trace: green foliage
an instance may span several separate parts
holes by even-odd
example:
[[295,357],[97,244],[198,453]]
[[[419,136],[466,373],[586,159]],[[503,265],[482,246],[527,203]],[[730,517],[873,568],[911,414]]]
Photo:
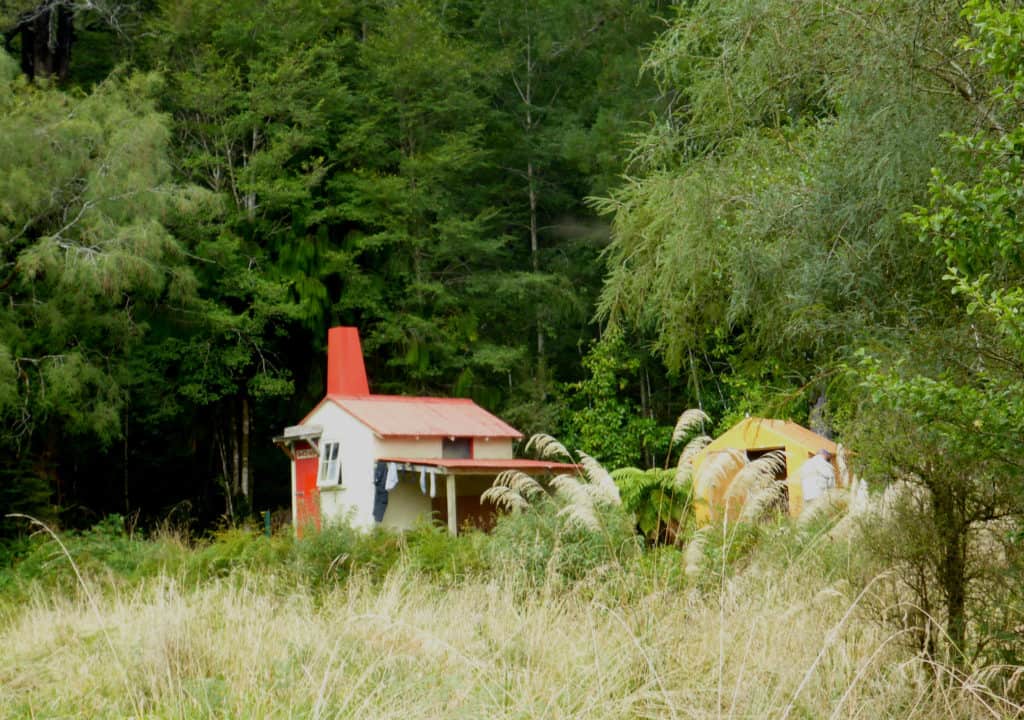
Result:
[[[1024,519],[1024,500],[1016,458],[1024,436],[1024,388],[1018,371],[1024,362],[1019,315],[1024,264],[1020,263],[1020,232],[1015,218],[1023,208],[1018,188],[1024,175],[1019,158],[1024,141],[1020,128],[1020,50],[1011,42],[1024,22],[1022,11],[997,9],[989,3],[968,3],[964,11],[973,32],[957,44],[967,52],[988,130],[948,135],[957,165],[933,172],[927,201],[904,219],[948,270],[944,278],[951,286],[946,317],[924,330],[909,352],[902,347],[865,354],[855,372],[865,394],[851,428],[865,449],[861,462],[879,479],[905,482],[903,495],[894,498],[888,521],[866,526],[875,547],[891,543],[890,558],[904,569],[898,577],[922,614],[913,616],[910,627],[925,653],[946,653],[955,663],[989,663],[1020,655],[1020,645],[1005,640],[1005,630],[1021,621],[1012,599],[1019,576],[1019,548],[1012,538]],[[935,632],[932,623],[942,623],[944,634]]]
[[6,170],[0,178],[0,256],[4,302],[0,317],[5,346],[0,355],[1,408],[9,422],[6,441],[23,440],[37,429],[111,441],[119,435],[128,357],[146,332],[140,317],[161,302],[183,302],[194,292],[194,277],[184,265],[180,246],[161,221],[180,193],[171,180],[166,154],[168,135],[165,118],[155,111],[152,99],[161,82],[153,75],[113,77],[85,97],[32,87],[9,76],[0,78],[0,163]]
[[940,293],[921,277],[941,267],[899,219],[905,209],[925,196],[929,166],[946,152],[939,135],[948,128],[965,126],[966,109],[944,90],[947,67],[958,31],[958,3],[921,1],[878,3],[872,0],[825,7],[817,2],[768,1],[683,3],[653,47],[645,66],[673,103],[632,146],[631,181],[594,205],[613,217],[613,241],[607,253],[608,278],[601,295],[600,314],[652,339],[670,369],[700,377],[694,385],[713,397],[728,391],[708,375],[735,374],[747,377],[722,410],[734,410],[745,385],[766,396],[793,393],[850,352],[860,338],[883,339],[897,333],[908,314],[921,313]]
[[74,594],[81,591],[76,568],[93,592],[133,585],[162,574],[190,585],[255,572],[266,578],[267,584],[298,585],[313,591],[328,590],[357,574],[372,581],[383,581],[399,563],[443,583],[455,584],[488,573],[515,573],[538,585],[548,582],[573,583],[639,558],[640,549],[627,516],[620,510],[601,510],[602,531],[584,530],[559,513],[554,503],[548,503],[536,513],[502,516],[493,535],[470,531],[453,538],[446,529],[426,524],[402,535],[380,528],[365,533],[340,522],[297,541],[290,534],[266,538],[258,529],[242,527],[223,529],[190,544],[174,534],[159,534],[149,539],[127,532],[122,517],[112,515],[86,531],[59,534],[68,554],[47,533],[39,532],[17,546],[0,568],[0,593],[11,599],[27,599],[37,592]]
[[5,563],[5,540],[24,535],[25,525],[23,520],[7,517],[10,514],[21,514],[52,521],[54,515],[49,484],[46,478],[40,475],[26,459],[11,458],[0,462],[0,507],[4,515],[0,518],[0,567]]
[[670,433],[652,417],[646,416],[637,402],[627,394],[637,389],[643,381],[640,360],[630,351],[620,330],[612,329],[607,332],[601,340],[594,344],[582,362],[589,376],[582,381],[565,386],[570,409],[566,423],[566,438],[571,446],[582,448],[605,464],[616,467],[639,464],[666,451],[665,439]]
[[655,542],[673,542],[688,530],[693,520],[692,505],[692,478],[687,477],[683,484],[676,483],[676,470],[622,468],[611,472],[620,492],[624,509],[635,514],[637,527],[648,540]]
[[[523,424],[550,430],[560,419],[551,390],[580,376],[576,349],[592,338],[591,310],[601,278],[598,256],[608,231],[581,198],[619,183],[621,141],[645,112],[651,84],[636,79],[643,44],[655,33],[657,3],[611,2],[588,5],[546,0],[516,6],[495,2],[348,2],[159,0],[145,3],[69,2],[77,38],[67,80],[24,80],[14,59],[0,52],[0,388],[4,449],[35,464],[74,524],[87,523],[88,513],[142,509],[144,525],[187,498],[198,524],[210,528],[223,512],[240,517],[253,502],[281,503],[283,460],[264,442],[320,399],[324,329],[338,322],[360,326],[375,391],[469,396]],[[7,30],[34,4],[10,0],[0,4]],[[533,99],[520,97],[527,73]],[[21,40],[12,34],[7,49],[17,53]],[[540,245],[530,251],[531,225]]]
[[369,532],[361,532],[344,523],[337,523],[328,526],[295,544],[296,560],[299,576],[312,587],[324,587],[343,581],[353,573],[360,572],[375,578],[383,578],[399,559],[401,542],[398,535],[378,527]]
[[[86,531],[62,535],[68,556],[48,534],[33,528],[36,532],[11,560],[11,565],[0,572],[0,590],[25,598],[34,590],[72,594],[81,591],[75,570],[87,577],[117,576],[137,580],[149,560],[149,555],[158,548],[140,537],[130,536],[126,531],[123,517],[113,514]],[[22,526],[28,525],[24,519],[17,519]]]
[[526,511],[500,515],[491,539],[484,549],[485,557],[494,571],[520,574],[535,587],[550,583],[573,583],[618,570],[638,558],[641,548],[633,529],[632,519],[618,506],[601,506],[598,510],[600,530],[592,530],[571,521],[560,510],[565,506],[552,499],[545,499],[534,504]]
[[447,528],[435,523],[424,523],[403,535],[409,566],[437,580],[453,583],[484,573],[489,568],[483,554],[491,540],[489,536],[477,530],[463,530],[458,536],[452,536]]

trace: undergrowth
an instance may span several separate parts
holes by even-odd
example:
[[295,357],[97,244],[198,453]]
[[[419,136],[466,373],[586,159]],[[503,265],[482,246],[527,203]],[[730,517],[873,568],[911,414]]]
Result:
[[58,536],[40,533],[22,547],[17,562],[1,571],[0,714],[4,717],[311,717],[837,718],[844,717],[958,718],[1013,717],[1021,712],[1008,695],[996,695],[977,676],[942,674],[905,649],[895,636],[858,613],[864,593],[845,576],[852,545],[828,538],[827,527],[803,528],[785,520],[748,527],[723,525],[707,530],[699,574],[687,573],[685,553],[679,545],[646,546],[636,540],[624,515],[605,507],[598,532],[570,523],[553,506],[543,511],[505,515],[492,535],[470,532],[454,537],[428,524],[402,535],[379,531],[364,534],[339,525],[297,542],[288,536],[264,537],[253,529],[230,529],[196,541],[166,531],[148,539],[128,535],[115,517],[89,532]]

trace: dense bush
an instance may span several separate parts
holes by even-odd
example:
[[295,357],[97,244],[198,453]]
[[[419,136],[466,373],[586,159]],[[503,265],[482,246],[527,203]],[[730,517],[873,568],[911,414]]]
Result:
[[613,472],[612,476],[620,491],[624,508],[635,515],[637,529],[653,544],[672,543],[692,529],[693,519],[692,479],[688,474],[678,482],[676,469],[652,469],[622,468]]
[[599,528],[592,529],[571,521],[554,500],[550,499],[533,505],[529,510],[501,516],[484,551],[491,567],[500,572],[506,571],[522,575],[535,585],[553,581],[576,582],[594,573],[620,567],[637,559],[641,551],[641,543],[635,534],[632,517],[619,506],[597,506]]
[[148,566],[152,566],[152,556],[159,550],[156,544],[147,542],[126,532],[123,517],[113,514],[86,531],[65,533],[61,536],[62,548],[49,533],[41,530],[10,547],[7,567],[0,570],[0,593],[24,592],[32,585],[48,590],[74,592],[78,584],[75,569],[84,576],[99,575],[112,575],[124,578],[135,578]]
[[403,536],[409,565],[415,570],[426,574],[438,580],[453,582],[474,575],[486,572],[488,567],[484,554],[488,544],[492,542],[492,537],[478,530],[464,530],[459,536],[452,536],[446,528],[432,522],[424,522]]

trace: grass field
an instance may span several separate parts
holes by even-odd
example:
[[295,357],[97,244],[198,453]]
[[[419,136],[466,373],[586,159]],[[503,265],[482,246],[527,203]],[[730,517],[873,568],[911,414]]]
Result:
[[[7,718],[718,718],[978,718],[1013,717],[1020,709],[967,678],[956,679],[916,659],[897,636],[859,611],[864,591],[854,591],[835,569],[838,555],[817,543],[792,552],[757,548],[738,572],[711,572],[689,585],[678,571],[682,553],[671,551],[592,565],[582,577],[569,583],[560,575],[528,576],[511,562],[478,566],[466,573],[424,570],[422,542],[376,538],[374,548],[391,541],[388,565],[351,564],[348,552],[304,575],[295,570],[300,547],[288,540],[236,534],[219,541],[233,562],[194,567],[216,545],[196,549],[169,540],[136,542],[128,549],[149,559],[132,572],[107,558],[101,563],[81,545],[68,548],[83,568],[80,581],[54,540],[38,540],[39,565],[24,560],[20,578],[0,587],[0,716]],[[426,532],[429,543],[455,543]],[[344,575],[325,583],[343,564],[349,564]]]

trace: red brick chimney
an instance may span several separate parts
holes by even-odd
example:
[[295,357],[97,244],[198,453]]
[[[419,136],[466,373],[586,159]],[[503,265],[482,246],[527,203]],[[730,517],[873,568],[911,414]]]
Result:
[[358,330],[354,327],[334,327],[329,329],[328,336],[327,371],[327,395],[362,396],[370,395]]

